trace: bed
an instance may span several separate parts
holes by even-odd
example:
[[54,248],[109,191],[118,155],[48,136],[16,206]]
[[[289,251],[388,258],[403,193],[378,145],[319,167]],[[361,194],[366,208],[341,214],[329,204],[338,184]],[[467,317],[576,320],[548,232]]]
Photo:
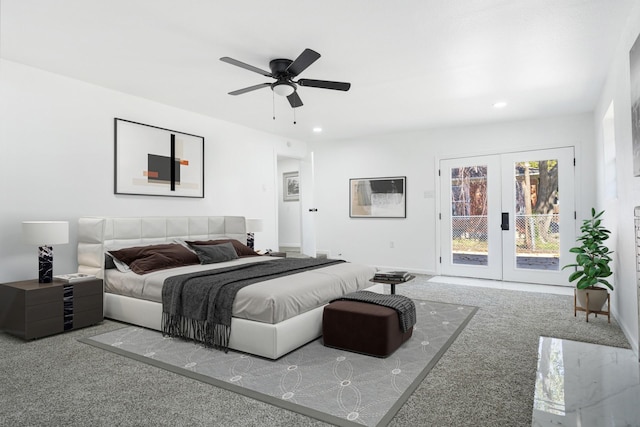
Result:
[[[245,217],[237,216],[192,216],[188,217],[85,217],[78,220],[78,271],[103,279],[105,284],[105,317],[156,330],[162,330],[162,284],[167,277],[210,268],[222,268],[242,264],[256,264],[278,262],[277,257],[249,257],[236,259],[206,266],[196,265],[180,267],[138,275],[132,272],[122,272],[112,268],[105,268],[105,253],[114,249],[190,241],[208,241],[222,239],[232,239],[246,243]],[[229,343],[231,349],[272,359],[276,359],[321,336],[322,313],[324,305],[341,295],[371,286],[369,280],[375,273],[375,267],[350,263],[339,263],[250,285],[239,291],[234,302]]]

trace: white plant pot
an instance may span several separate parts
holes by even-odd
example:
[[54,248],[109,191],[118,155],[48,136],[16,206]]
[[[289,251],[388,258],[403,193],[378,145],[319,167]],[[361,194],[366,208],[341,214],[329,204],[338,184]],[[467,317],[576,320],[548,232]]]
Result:
[[[576,289],[577,299],[581,307],[586,309],[590,312],[594,312],[601,311],[604,305],[607,301],[608,294],[608,290],[604,288],[596,287],[592,287],[584,289]],[[588,295],[588,308],[587,305],[587,293]]]

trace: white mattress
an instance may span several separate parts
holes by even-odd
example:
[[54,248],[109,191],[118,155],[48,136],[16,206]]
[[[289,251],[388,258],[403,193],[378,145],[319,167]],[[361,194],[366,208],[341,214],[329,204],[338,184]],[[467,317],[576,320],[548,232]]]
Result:
[[[237,293],[232,312],[234,317],[274,324],[321,306],[342,295],[362,289],[372,284],[368,281],[375,273],[375,267],[350,263],[340,263],[317,269],[269,280],[244,287]],[[141,275],[132,272],[124,273],[111,269],[105,271],[105,291],[111,293],[162,303],[162,285],[167,277],[180,274],[258,262],[277,262],[283,258],[269,257],[249,257],[211,265],[197,265],[164,270]]]

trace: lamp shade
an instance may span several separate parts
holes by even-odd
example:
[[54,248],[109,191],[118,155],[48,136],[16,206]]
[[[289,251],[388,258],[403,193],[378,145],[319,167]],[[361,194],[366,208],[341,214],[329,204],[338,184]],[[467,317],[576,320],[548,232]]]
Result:
[[257,232],[261,232],[263,229],[263,220],[261,219],[246,219],[246,231],[249,233]]
[[69,225],[67,221],[24,221],[22,224],[22,233],[25,242],[30,244],[41,245],[39,246],[58,244],[65,244],[69,242]]

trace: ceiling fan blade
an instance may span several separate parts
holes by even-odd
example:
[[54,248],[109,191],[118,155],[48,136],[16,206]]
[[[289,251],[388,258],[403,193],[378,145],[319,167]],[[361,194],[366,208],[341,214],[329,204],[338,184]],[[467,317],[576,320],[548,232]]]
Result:
[[229,57],[221,57],[220,60],[227,63],[243,68],[247,70],[252,71],[267,77],[273,77],[271,72],[266,71],[248,64],[242,62]]
[[286,71],[293,76],[297,76],[318,59],[322,56],[319,53],[307,48],[289,65]]
[[301,79],[295,82],[301,86],[304,86],[320,88],[336,90],[347,91],[349,90],[351,85],[350,83],[342,82],[329,81],[308,79]]
[[248,87],[230,92],[229,91],[229,95],[238,95],[242,94],[262,88],[271,86],[271,84],[269,83],[264,83],[260,84]]
[[297,92],[293,92],[291,95],[287,96],[287,98],[292,108],[296,108],[301,106],[304,104],[303,103]]

